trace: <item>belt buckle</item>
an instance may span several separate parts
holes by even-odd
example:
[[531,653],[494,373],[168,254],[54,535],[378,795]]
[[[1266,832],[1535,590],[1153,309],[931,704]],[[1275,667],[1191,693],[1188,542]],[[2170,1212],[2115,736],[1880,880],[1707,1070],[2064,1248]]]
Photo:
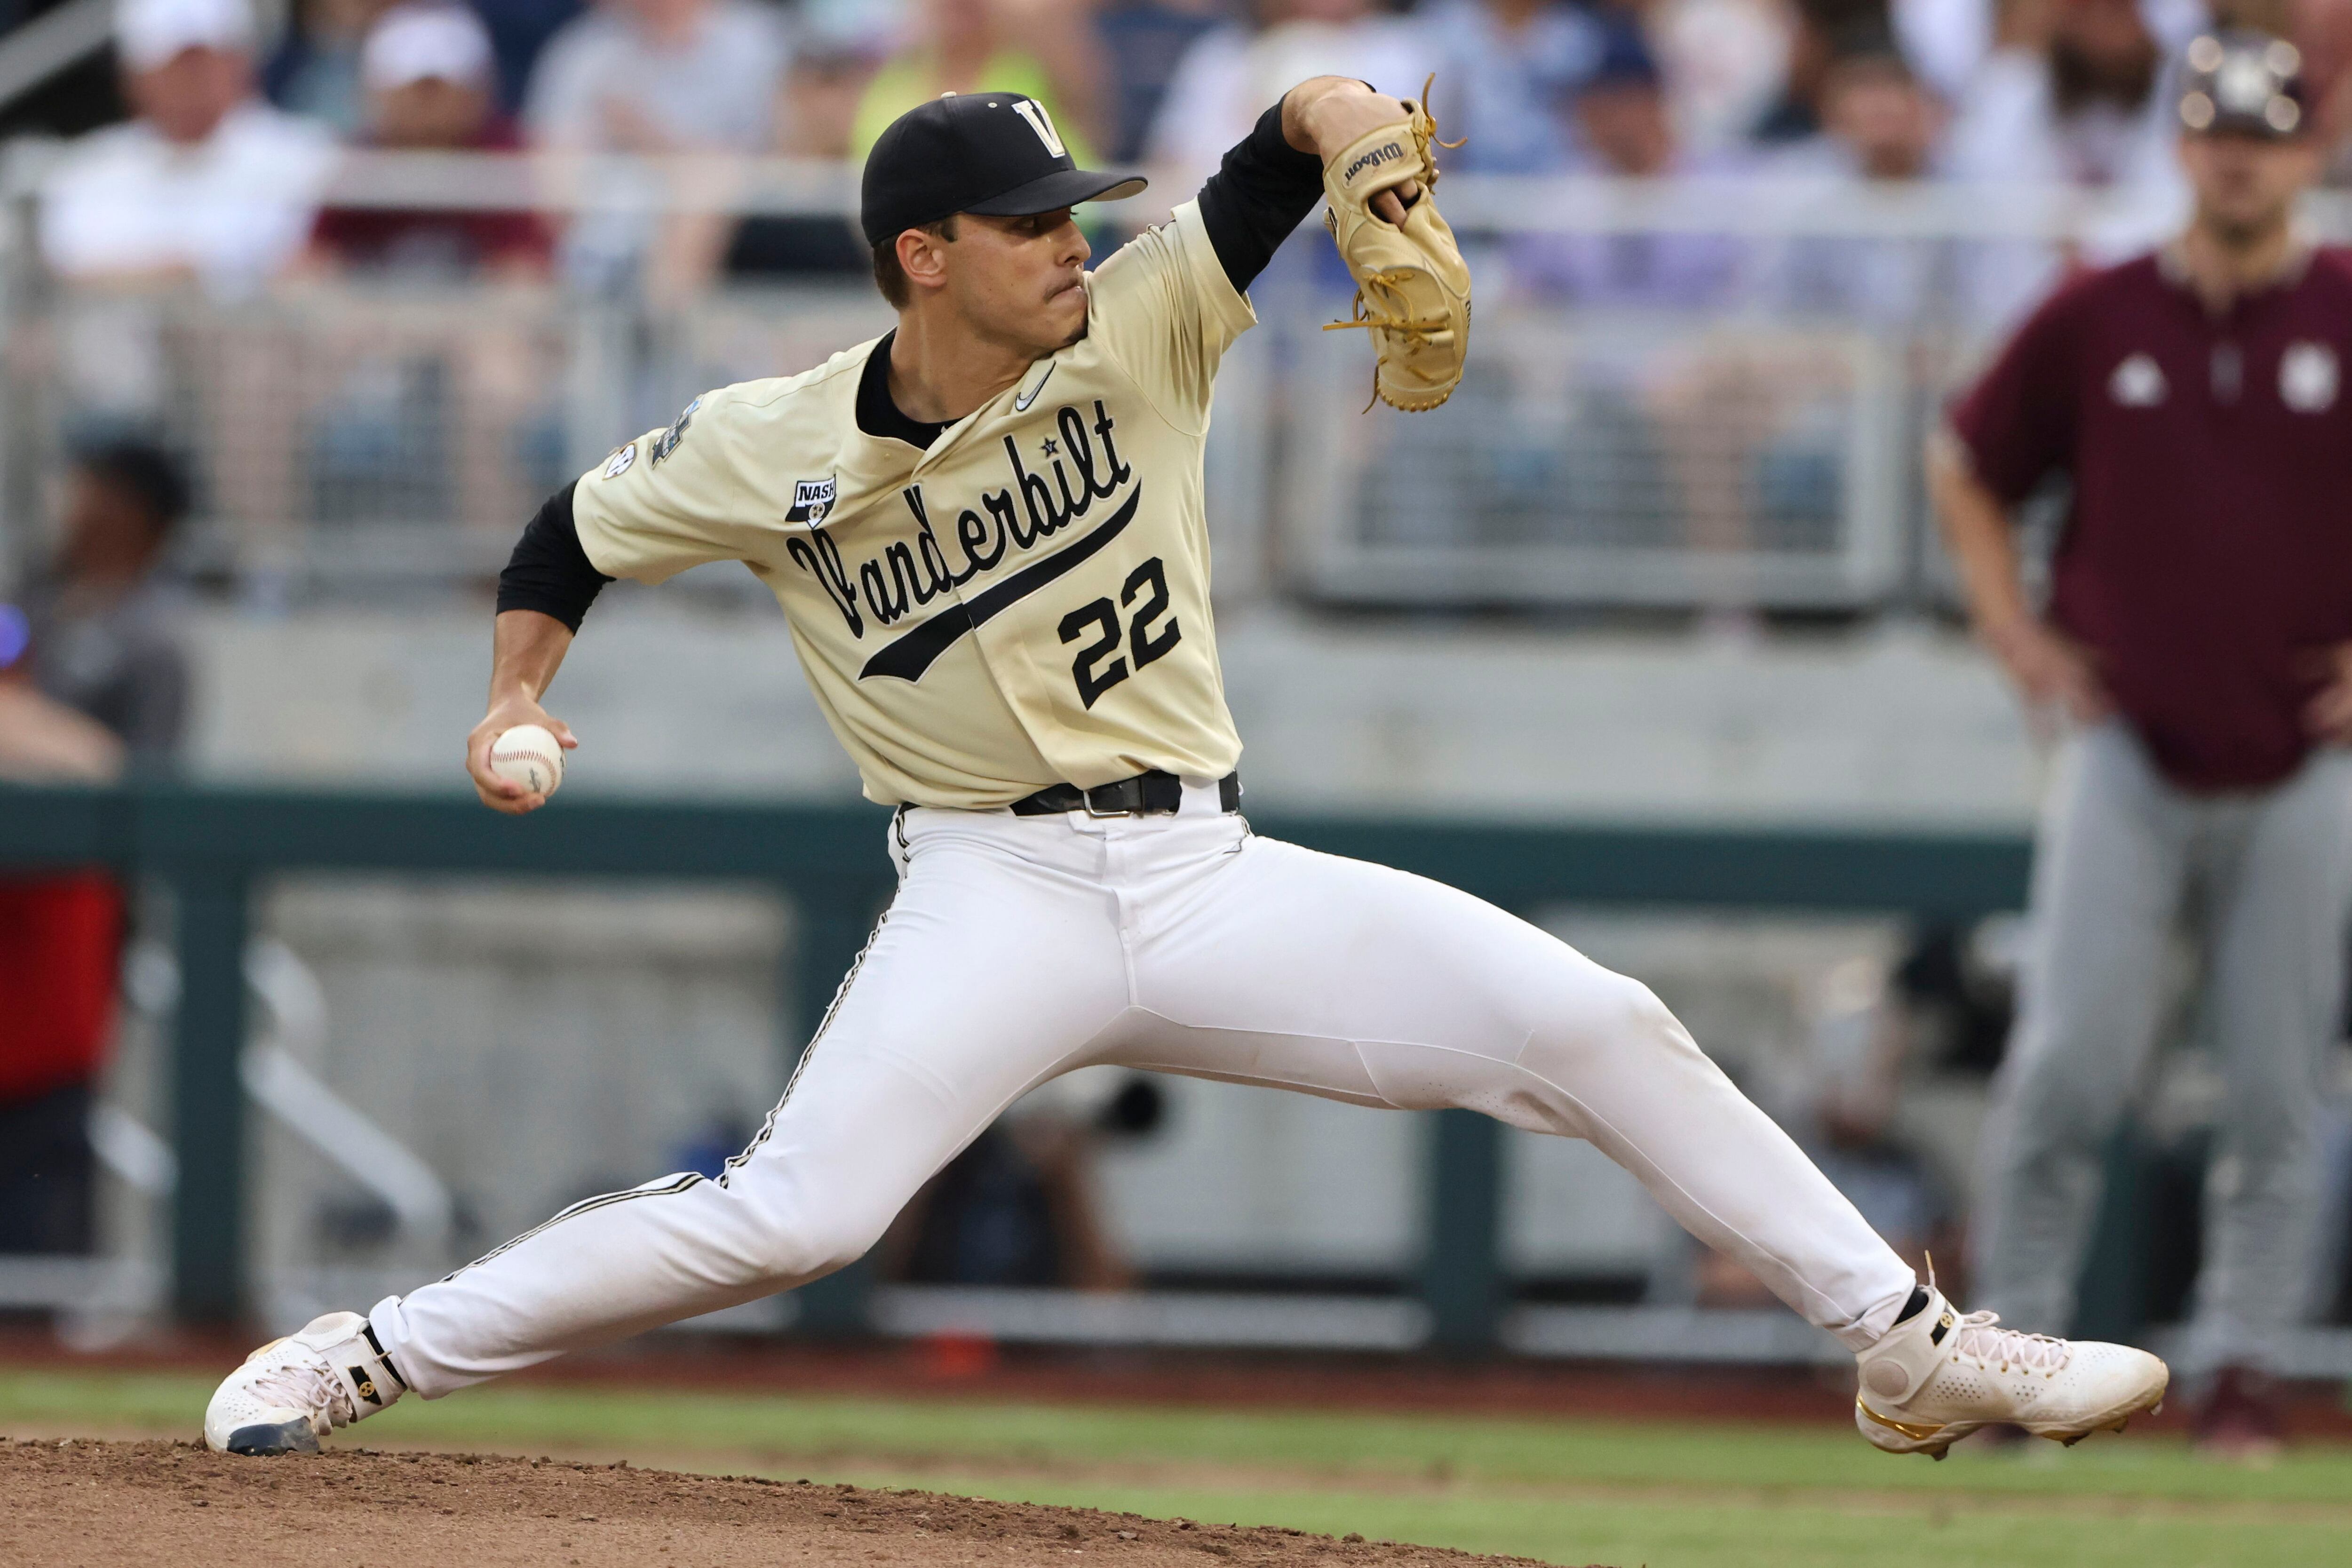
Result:
[[[1083,809],[1090,818],[1099,820],[1139,817],[1142,813],[1142,792],[1139,783],[1133,781],[1118,781],[1132,787],[1135,804],[1130,806],[1097,810],[1094,799],[1095,790],[1083,789],[1079,790]],[[1118,787],[1115,784],[1097,787],[1107,789]]]

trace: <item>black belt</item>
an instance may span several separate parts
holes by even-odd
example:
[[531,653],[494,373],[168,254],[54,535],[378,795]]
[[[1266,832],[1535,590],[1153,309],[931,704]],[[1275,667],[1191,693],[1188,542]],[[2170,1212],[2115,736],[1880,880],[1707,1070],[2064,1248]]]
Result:
[[[1010,810],[1016,816],[1029,816],[1084,811],[1089,816],[1102,817],[1178,814],[1182,803],[1183,784],[1180,776],[1156,770],[1086,790],[1068,784],[1055,784],[1011,805]],[[1236,772],[1218,781],[1219,806],[1223,813],[1238,811],[1242,790]]]

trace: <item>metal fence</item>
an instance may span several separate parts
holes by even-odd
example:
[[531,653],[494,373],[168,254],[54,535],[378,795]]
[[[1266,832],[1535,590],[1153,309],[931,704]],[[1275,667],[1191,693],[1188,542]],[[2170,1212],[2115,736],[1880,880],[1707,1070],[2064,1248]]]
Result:
[[1862,332],[1520,307],[1482,315],[1475,360],[1454,397],[1424,418],[1365,417],[1359,407],[1364,367],[1330,353],[1301,357],[1291,378],[1290,458],[1281,473],[1277,514],[1297,563],[1291,584],[1325,599],[1471,605],[1538,603],[1861,607],[1890,602],[1902,592],[1907,503],[1902,455],[1911,432],[1895,354]]
[[[2073,191],[1706,180],[1639,181],[1449,179],[1446,204],[1472,254],[1481,298],[1469,375],[1450,405],[1423,417],[1364,407],[1370,369],[1362,339],[1317,330],[1345,309],[1345,282],[1310,225],[1254,291],[1266,326],[1225,367],[1210,464],[1223,593],[1412,605],[1743,606],[1858,611],[1949,598],[1920,493],[1918,446],[1949,389],[2071,247],[2110,246],[2129,215]],[[459,585],[490,574],[538,497],[712,384],[803,369],[888,325],[888,312],[864,279],[728,282],[669,300],[606,287],[388,279],[285,281],[247,299],[73,284],[38,265],[39,189],[54,149],[18,144],[0,170],[7,205],[1,445],[15,555],[32,551],[45,481],[76,437],[128,424],[153,428],[188,455],[202,481],[191,563],[252,593],[337,592],[393,578]],[[777,215],[843,218],[853,185],[835,166],[365,154],[349,160],[327,196],[351,207],[536,208],[566,218],[719,221]],[[2315,198],[2310,219],[2322,235],[2352,236],[2352,199]],[[1109,234],[1158,215],[1135,201],[1107,210]]]

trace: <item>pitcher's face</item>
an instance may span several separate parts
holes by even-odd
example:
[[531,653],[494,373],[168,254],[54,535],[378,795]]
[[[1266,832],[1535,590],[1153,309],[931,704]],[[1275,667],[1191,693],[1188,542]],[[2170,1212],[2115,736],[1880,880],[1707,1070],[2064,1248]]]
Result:
[[956,239],[944,246],[946,293],[963,320],[984,337],[1024,345],[1042,357],[1083,338],[1087,321],[1084,268],[1092,250],[1068,207],[1022,217],[958,214]]

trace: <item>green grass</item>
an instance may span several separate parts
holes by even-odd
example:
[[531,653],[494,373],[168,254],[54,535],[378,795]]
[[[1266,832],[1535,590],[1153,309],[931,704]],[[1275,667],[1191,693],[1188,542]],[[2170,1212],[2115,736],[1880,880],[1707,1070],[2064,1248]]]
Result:
[[[1957,1452],[1945,1465],[1880,1456],[1841,1429],[1295,1411],[1241,1411],[688,1393],[528,1384],[485,1388],[430,1405],[412,1399],[371,1422],[357,1442],[628,1457],[646,1464],[944,1489],[979,1495],[1381,1537],[1543,1558],[1669,1568],[1881,1568],[1893,1552],[1936,1568],[2130,1564],[2132,1568],[2220,1568],[2352,1560],[2352,1448],[2305,1448],[2263,1470],[2202,1464],[2168,1439],[2101,1439],[2067,1452],[2037,1443],[2016,1454]],[[192,1436],[210,1383],[183,1374],[0,1373],[0,1434],[80,1431]]]

